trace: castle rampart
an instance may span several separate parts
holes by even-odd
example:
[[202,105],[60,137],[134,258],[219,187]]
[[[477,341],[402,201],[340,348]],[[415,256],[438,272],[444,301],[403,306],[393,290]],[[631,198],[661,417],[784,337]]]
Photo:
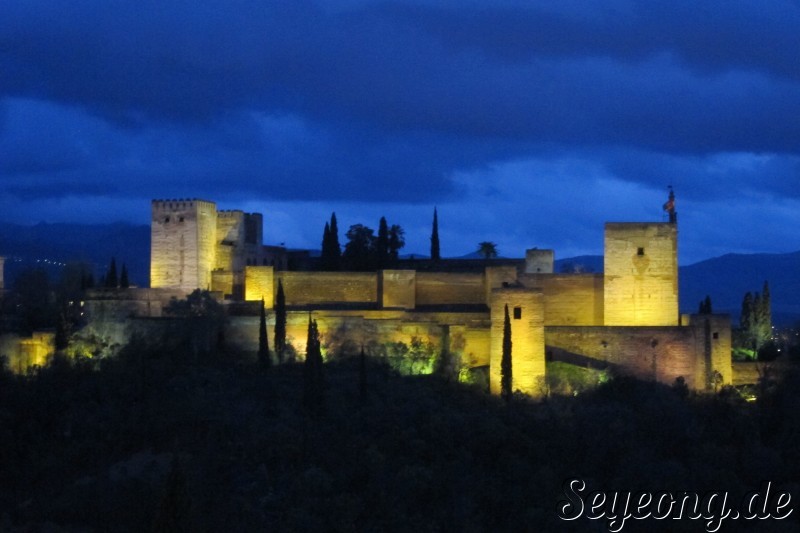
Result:
[[[472,366],[490,366],[490,390],[499,391],[504,309],[509,304],[512,328],[514,388],[533,395],[542,392],[546,352],[590,365],[605,365],[639,377],[670,383],[681,375],[691,387],[703,389],[713,382],[731,383],[729,318],[714,315],[678,317],[677,222],[671,212],[670,223],[608,223],[605,227],[603,274],[554,273],[554,251],[529,248],[524,262],[495,264],[487,260],[482,272],[460,272],[454,262],[450,271],[387,270],[375,272],[312,272],[286,271],[279,248],[262,246],[262,215],[238,210],[217,211],[214,203],[197,200],[153,201],[151,277],[152,290],[167,289],[188,292],[196,288],[208,288],[231,300],[264,301],[268,310],[273,308],[280,279],[291,318],[287,327],[296,349],[303,352],[309,310],[317,318],[321,333],[327,339],[352,337],[351,342],[410,342],[414,338],[425,338],[428,343],[449,343],[447,349]],[[158,317],[160,297],[140,292],[141,301],[121,303],[126,312]],[[239,333],[229,336],[253,348],[255,328],[232,325]],[[232,324],[251,324],[253,317],[233,317]]]

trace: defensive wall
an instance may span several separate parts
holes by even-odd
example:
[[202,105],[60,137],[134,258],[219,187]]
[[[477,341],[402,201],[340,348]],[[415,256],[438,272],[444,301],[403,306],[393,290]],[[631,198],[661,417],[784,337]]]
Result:
[[[528,249],[524,261],[484,263],[482,271],[452,265],[445,271],[435,271],[429,263],[426,270],[400,269],[371,272],[327,272],[287,271],[271,264],[261,243],[262,215],[231,211],[217,211],[214,203],[198,201],[153,201],[152,292],[137,292],[115,304],[100,297],[90,312],[116,319],[123,316],[158,317],[174,293],[158,292],[167,289],[188,292],[194,288],[211,289],[223,302],[264,302],[271,322],[279,285],[283,287],[288,313],[287,334],[298,353],[304,353],[309,311],[317,322],[324,341],[332,351],[351,352],[361,345],[376,348],[393,343],[422,344],[459,355],[463,364],[489,367],[490,391],[499,392],[505,310],[509,309],[513,350],[513,388],[536,396],[542,388],[547,355],[585,365],[603,365],[637,377],[671,383],[681,375],[692,388],[703,389],[732,380],[729,317],[713,315],[678,316],[677,222],[672,210],[669,223],[606,223],[603,274],[555,274],[553,250]],[[250,309],[245,305],[229,318],[227,341],[250,353],[257,348],[258,305]]]
[[553,326],[545,328],[545,343],[548,358],[580,365],[611,369],[614,373],[630,375],[641,379],[673,384],[680,375],[690,388],[701,390],[713,387],[715,372],[719,373],[716,385],[729,384],[733,382],[731,359],[730,317],[726,315],[690,315],[688,324],[681,326],[602,326],[596,327],[574,326]]

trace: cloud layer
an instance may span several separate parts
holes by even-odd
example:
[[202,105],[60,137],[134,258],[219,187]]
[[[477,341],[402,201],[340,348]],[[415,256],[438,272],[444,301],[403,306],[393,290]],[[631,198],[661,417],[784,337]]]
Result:
[[[433,204],[451,211],[460,228],[475,224],[475,230],[453,233],[453,254],[468,253],[478,240],[507,241],[509,256],[542,242],[566,250],[600,252],[594,233],[606,219],[656,218],[668,183],[677,187],[693,260],[727,245],[731,251],[800,249],[800,241],[782,227],[799,224],[800,68],[795,54],[800,47],[800,6],[794,2],[613,1],[609,2],[341,1],[172,0],[168,2],[8,0],[0,5],[0,206],[5,218],[78,219],[110,220],[119,217],[144,223],[149,198],[190,196],[216,199],[227,207],[261,205],[283,214],[291,206],[306,206],[294,224],[289,213],[275,230],[276,241],[296,246],[318,246],[314,234],[331,210],[352,211],[353,224],[388,214],[407,229],[411,251],[425,252],[428,229],[412,234],[411,226],[427,226]],[[710,216],[710,227],[691,225]],[[71,210],[89,201],[97,208]]]

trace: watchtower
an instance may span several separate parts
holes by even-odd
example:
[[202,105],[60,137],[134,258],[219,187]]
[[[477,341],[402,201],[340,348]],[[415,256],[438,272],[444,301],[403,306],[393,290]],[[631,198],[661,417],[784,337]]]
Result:
[[198,288],[203,289],[211,289],[211,273],[215,266],[216,258],[216,244],[217,212],[215,203],[196,199],[182,199],[178,200],[152,200],[151,237],[151,261],[150,286],[154,288],[175,288],[190,291]]

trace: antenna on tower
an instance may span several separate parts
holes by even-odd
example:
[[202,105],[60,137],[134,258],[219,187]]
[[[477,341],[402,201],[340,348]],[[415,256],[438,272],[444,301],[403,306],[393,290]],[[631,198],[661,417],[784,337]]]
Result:
[[675,210],[675,196],[674,191],[672,185],[668,185],[669,193],[668,200],[663,206],[664,211],[668,213],[669,218],[669,222],[675,224],[677,221],[677,213]]

